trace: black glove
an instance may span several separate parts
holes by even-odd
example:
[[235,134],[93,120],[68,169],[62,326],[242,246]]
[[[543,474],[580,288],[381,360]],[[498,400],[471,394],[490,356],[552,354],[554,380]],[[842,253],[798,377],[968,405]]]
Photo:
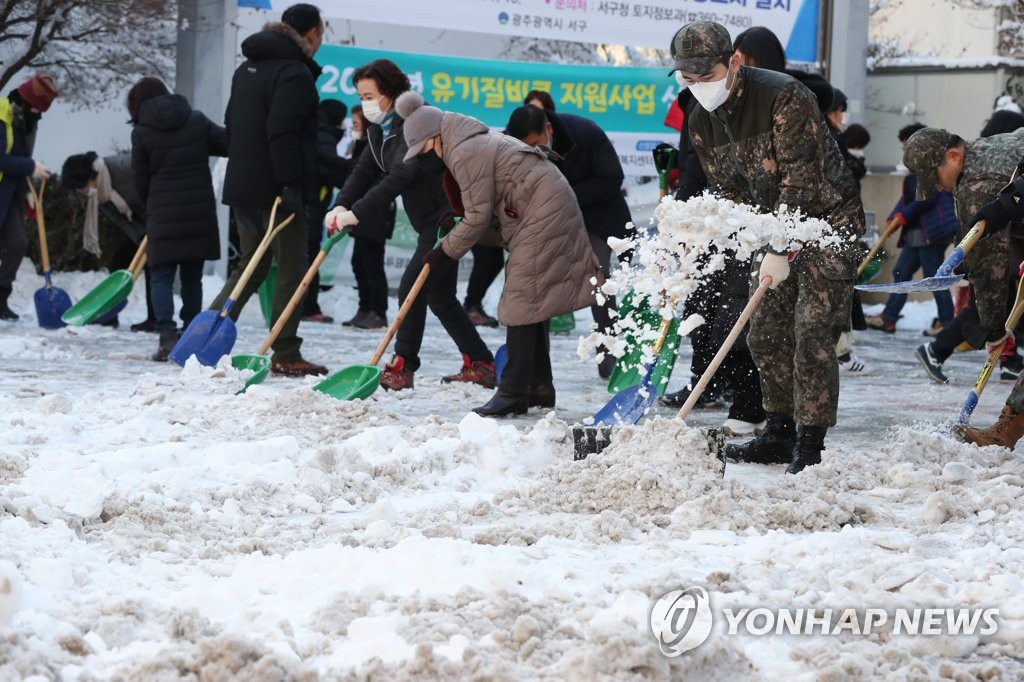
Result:
[[439,272],[457,261],[451,258],[444,252],[443,248],[439,245],[424,255],[424,263],[429,264],[431,272]]
[[283,212],[285,217],[291,214],[301,212],[303,205],[302,194],[300,189],[291,185],[286,185],[282,188],[281,195],[282,201],[279,209]]
[[1001,231],[1007,227],[1009,223],[1024,220],[1024,178],[1019,178],[1002,188],[993,201],[981,207],[973,219],[974,224],[982,219],[986,219],[986,237]]
[[972,222],[975,224],[981,220],[986,220],[985,231],[986,238],[1003,230],[1007,227],[1010,221],[1010,216],[998,197],[996,199],[981,207],[978,212],[974,217]]

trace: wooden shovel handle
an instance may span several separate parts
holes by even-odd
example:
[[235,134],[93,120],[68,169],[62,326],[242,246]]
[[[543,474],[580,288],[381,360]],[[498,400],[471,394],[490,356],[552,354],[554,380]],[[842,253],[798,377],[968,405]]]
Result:
[[761,280],[759,285],[743,310],[734,326],[686,401],[677,414],[677,418],[685,419],[693,408],[729,352],[748,321],[762,300],[773,280],[770,276],[765,276]]
[[265,355],[278,336],[299,303],[303,299],[308,288],[328,254],[326,250],[320,250],[304,277],[283,311],[273,326],[257,352],[258,355]]
[[243,290],[274,239],[296,216],[292,214],[278,225],[274,225],[277,210],[282,200],[278,195],[272,207],[267,231],[252,255],[246,267],[229,296],[232,301],[237,301]]
[[137,248],[136,252],[131,261],[128,268],[133,277],[133,281],[138,277],[145,265],[147,258],[148,235],[142,239]]
[[900,226],[898,219],[894,218],[887,224],[886,229],[864,259],[862,260],[857,269],[857,275],[860,276],[871,261],[883,247],[886,241]]
[[[43,197],[46,187],[47,179],[43,177],[40,188],[37,192],[31,178],[27,176],[26,181],[29,191],[34,199],[41,255],[41,261],[44,275],[50,271],[50,263],[43,205]],[[49,280],[47,280],[46,287],[50,286]]]
[[377,348],[373,357],[370,362],[371,365],[377,365],[385,353],[390,342],[401,325],[427,279],[430,273],[430,267],[428,263],[424,263],[421,272],[413,284],[397,314]]

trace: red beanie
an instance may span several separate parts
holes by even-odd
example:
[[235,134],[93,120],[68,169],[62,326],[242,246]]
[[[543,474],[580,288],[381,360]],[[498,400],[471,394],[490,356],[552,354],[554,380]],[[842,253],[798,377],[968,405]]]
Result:
[[25,102],[39,112],[44,112],[48,110],[52,102],[59,94],[52,77],[44,73],[39,73],[18,87],[17,91]]

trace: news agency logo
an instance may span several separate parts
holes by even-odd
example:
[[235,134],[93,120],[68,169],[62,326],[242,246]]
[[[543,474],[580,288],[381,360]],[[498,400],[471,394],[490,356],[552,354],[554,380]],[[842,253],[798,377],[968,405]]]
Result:
[[676,657],[699,646],[709,638],[714,621],[721,623],[718,634],[730,636],[768,636],[772,635],[823,636],[866,636],[883,631],[894,636],[987,636],[994,635],[999,629],[999,608],[969,608],[959,607],[882,609],[878,608],[853,609],[811,608],[725,608],[713,613],[706,590],[698,586],[667,592],[653,604],[650,614],[650,625],[662,655]]
[[675,590],[664,595],[651,607],[650,624],[662,654],[669,657],[675,657],[702,644],[710,635],[713,621],[708,594],[703,587],[693,587],[683,590]]

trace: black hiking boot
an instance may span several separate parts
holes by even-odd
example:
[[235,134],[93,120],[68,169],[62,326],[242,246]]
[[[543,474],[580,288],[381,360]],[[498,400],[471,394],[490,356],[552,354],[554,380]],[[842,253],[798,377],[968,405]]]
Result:
[[548,383],[531,386],[528,393],[528,407],[555,408],[556,393],[552,382],[546,382]]
[[7,303],[6,298],[2,301],[0,301],[0,320],[11,321],[18,321],[21,317],[10,309]]
[[801,426],[797,427],[796,444],[791,461],[786,471],[789,474],[795,474],[810,466],[821,463],[821,453],[824,448],[824,441],[827,431],[827,427],[821,426]]
[[793,458],[793,454],[796,442],[796,427],[791,415],[769,412],[766,415],[766,425],[764,433],[740,445],[726,445],[725,455],[728,460],[762,464],[789,464]]
[[166,362],[171,352],[179,339],[179,333],[177,329],[172,330],[164,330],[159,333],[159,343],[157,351],[151,356],[151,360],[158,362]]

